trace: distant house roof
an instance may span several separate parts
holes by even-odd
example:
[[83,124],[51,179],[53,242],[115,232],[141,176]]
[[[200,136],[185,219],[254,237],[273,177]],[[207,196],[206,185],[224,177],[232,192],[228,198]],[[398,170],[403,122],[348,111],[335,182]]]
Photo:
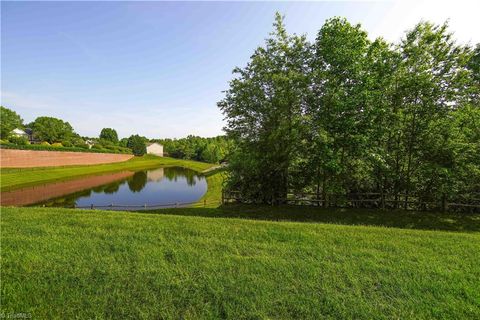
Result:
[[163,146],[159,143],[155,142],[150,142],[146,144],[147,147],[152,145],[156,144],[160,146]]
[[17,128],[13,130],[12,129],[12,133],[18,135],[27,135],[27,134],[24,130]]

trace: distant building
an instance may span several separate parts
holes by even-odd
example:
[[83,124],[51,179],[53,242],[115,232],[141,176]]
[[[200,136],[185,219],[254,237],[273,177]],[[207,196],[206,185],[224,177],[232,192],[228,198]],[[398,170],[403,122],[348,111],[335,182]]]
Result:
[[87,139],[85,142],[85,143],[88,147],[90,150],[94,144],[94,141],[92,140]]
[[28,128],[25,128],[24,130],[17,128],[13,130],[12,129],[11,135],[18,137],[23,137],[25,138],[32,143],[34,141],[32,129]]
[[163,145],[162,145],[158,143],[148,143],[147,146],[147,154],[152,154],[158,156],[163,157]]

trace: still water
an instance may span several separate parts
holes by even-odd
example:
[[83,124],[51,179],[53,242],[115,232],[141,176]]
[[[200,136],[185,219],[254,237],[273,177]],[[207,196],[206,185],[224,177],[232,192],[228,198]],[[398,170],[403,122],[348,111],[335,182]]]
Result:
[[159,206],[176,206],[197,201],[204,195],[207,189],[207,184],[205,178],[194,171],[177,167],[169,167],[133,172],[127,171],[80,178],[66,181],[58,182],[2,193],[1,205],[28,206],[69,207],[103,207],[112,205],[116,209],[122,206]]

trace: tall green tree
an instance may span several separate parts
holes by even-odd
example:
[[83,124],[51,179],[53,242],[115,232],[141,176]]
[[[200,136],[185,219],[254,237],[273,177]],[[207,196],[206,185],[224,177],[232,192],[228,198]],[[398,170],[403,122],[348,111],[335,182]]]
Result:
[[0,106],[0,138],[3,139],[9,138],[8,137],[15,128],[22,128],[23,126],[23,121],[19,115],[14,111],[3,106]]
[[35,138],[41,141],[45,141],[51,143],[61,142],[65,140],[68,140],[75,136],[72,126],[68,122],[64,122],[63,120],[51,117],[39,117],[30,125],[33,132]]
[[99,138],[105,140],[109,141],[115,144],[118,144],[119,140],[118,139],[118,135],[115,129],[109,128],[103,128],[101,131]]
[[245,196],[254,199],[260,198],[263,202],[270,202],[285,198],[289,188],[296,181],[291,179],[291,175],[301,166],[299,154],[302,144],[302,137],[304,133],[303,116],[306,104],[304,91],[309,87],[309,46],[304,36],[288,35],[283,24],[283,18],[277,13],[275,19],[274,30],[266,41],[265,46],[257,48],[246,68],[235,68],[236,77],[231,82],[225,98],[218,104],[227,118],[226,132],[236,143],[236,148],[230,158],[231,177],[229,181],[230,187],[240,189]]
[[441,120],[449,117],[451,112],[466,102],[466,88],[471,80],[471,75],[466,68],[470,57],[468,48],[456,44],[447,24],[437,25],[422,21],[406,34],[399,47],[402,59],[399,71],[399,93],[402,98],[402,113],[401,120],[403,124],[402,133],[399,139],[399,147],[405,156],[402,170],[400,174],[406,195],[404,207],[407,207],[410,194],[415,190],[424,197],[431,198],[429,194],[433,190],[431,186],[435,185],[446,192],[448,188],[447,179],[439,177],[440,171],[448,170],[452,163],[446,163],[442,157],[433,157],[431,134],[432,131],[442,131],[446,133],[450,130],[444,126],[450,124]]
[[[469,194],[480,193],[479,178],[479,142],[480,86],[478,74],[479,46],[474,49],[456,43],[446,24],[440,25],[422,22],[409,31],[398,45],[391,44],[380,38],[371,42],[360,25],[353,25],[343,18],[334,18],[326,21],[312,45],[303,38],[286,34],[281,17],[277,14],[274,31],[263,47],[258,48],[245,68],[234,70],[236,75],[219,106],[227,118],[226,132],[236,142],[229,156],[230,170],[227,187],[240,191],[243,197],[252,201],[271,202],[275,199],[283,199],[289,190],[315,191],[327,200],[327,195],[332,193],[345,195],[366,192],[393,195],[395,204],[410,208],[412,200],[423,200],[423,208],[446,200],[461,201]],[[205,155],[213,150],[206,145]]]
[[331,192],[345,192],[359,179],[354,179],[365,169],[364,153],[368,145],[368,140],[366,134],[370,124],[370,111],[366,91],[366,63],[370,42],[365,31],[361,29],[360,25],[352,25],[343,18],[334,18],[326,21],[317,36],[314,47],[313,72],[313,100],[309,105],[308,112],[312,128],[311,147],[309,151],[314,168],[311,177],[315,177],[316,189]]
[[133,154],[136,156],[142,156],[146,154],[146,143],[145,138],[142,137],[138,135],[133,135],[128,138],[127,145],[127,147],[131,149]]

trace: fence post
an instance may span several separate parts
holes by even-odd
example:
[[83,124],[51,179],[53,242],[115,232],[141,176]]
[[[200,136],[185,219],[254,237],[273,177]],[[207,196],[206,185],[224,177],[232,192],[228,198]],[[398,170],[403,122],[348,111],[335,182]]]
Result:
[[94,209],[94,205],[92,203],[91,205],[91,209]]
[[206,199],[204,199],[204,207],[206,207]]
[[147,204],[145,203],[144,205],[144,209],[146,209],[147,208]]
[[178,202],[175,203],[175,208],[178,208]]
[[222,192],[221,203],[223,206],[225,198],[224,194],[224,190],[222,188]]

